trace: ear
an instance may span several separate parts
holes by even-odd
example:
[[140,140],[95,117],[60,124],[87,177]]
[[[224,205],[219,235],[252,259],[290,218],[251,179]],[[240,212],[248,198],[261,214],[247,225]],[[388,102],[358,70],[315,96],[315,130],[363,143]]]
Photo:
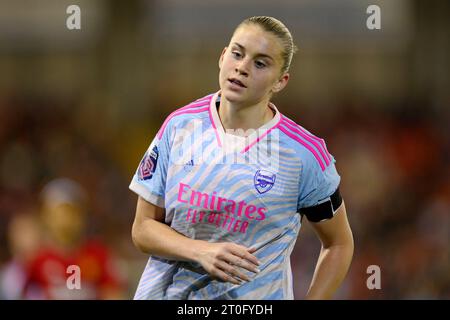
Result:
[[288,74],[290,73],[286,73],[282,75],[274,85],[272,88],[272,92],[276,93],[279,92],[284,89],[284,88],[287,84],[289,80],[290,75]]
[[224,48],[220,56],[219,61],[219,69],[221,69],[225,53],[227,49],[227,47],[224,47]]

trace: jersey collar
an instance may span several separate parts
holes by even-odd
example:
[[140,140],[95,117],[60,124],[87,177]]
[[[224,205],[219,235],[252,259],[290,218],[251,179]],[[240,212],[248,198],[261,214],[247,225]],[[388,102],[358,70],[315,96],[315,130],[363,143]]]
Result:
[[274,117],[269,121],[257,129],[247,137],[241,137],[226,133],[221,122],[216,106],[216,102],[220,99],[220,90],[214,94],[210,102],[209,113],[211,122],[216,135],[217,140],[219,147],[222,147],[224,142],[238,144],[242,153],[246,152],[257,143],[261,140],[272,130],[277,127],[281,120],[281,117],[279,111],[273,103],[269,103],[269,106],[275,113]]

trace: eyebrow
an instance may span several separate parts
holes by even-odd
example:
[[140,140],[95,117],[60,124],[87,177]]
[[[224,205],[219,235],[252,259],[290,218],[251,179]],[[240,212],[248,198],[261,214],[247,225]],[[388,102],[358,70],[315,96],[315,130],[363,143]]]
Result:
[[[274,58],[273,58],[269,55],[261,53],[259,53],[255,56],[260,57],[267,58],[273,61],[275,61]],[[234,45],[235,45],[241,49],[241,50],[245,51],[245,47],[242,45],[236,42],[231,43]]]

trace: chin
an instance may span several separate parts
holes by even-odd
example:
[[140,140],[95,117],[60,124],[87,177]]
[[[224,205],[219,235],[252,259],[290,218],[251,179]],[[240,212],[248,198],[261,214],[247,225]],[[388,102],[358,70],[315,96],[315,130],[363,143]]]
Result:
[[227,100],[228,101],[234,103],[244,102],[245,101],[245,97],[243,97],[242,93],[235,92],[226,88],[221,90],[221,96]]

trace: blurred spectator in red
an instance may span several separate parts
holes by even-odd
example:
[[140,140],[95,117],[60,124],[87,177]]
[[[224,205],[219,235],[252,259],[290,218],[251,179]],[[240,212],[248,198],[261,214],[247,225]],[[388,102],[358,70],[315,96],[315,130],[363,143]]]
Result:
[[[93,239],[86,236],[87,221],[87,197],[83,188],[71,179],[61,178],[49,182],[44,188],[41,196],[42,200],[41,215],[44,232],[44,244],[30,263],[28,269],[28,276],[23,293],[25,298],[30,299],[120,299],[124,297],[123,286],[114,265],[115,261],[112,257],[109,248],[98,239]],[[68,267],[74,265],[80,269],[80,288],[74,288],[68,285],[69,277],[76,274]]]

